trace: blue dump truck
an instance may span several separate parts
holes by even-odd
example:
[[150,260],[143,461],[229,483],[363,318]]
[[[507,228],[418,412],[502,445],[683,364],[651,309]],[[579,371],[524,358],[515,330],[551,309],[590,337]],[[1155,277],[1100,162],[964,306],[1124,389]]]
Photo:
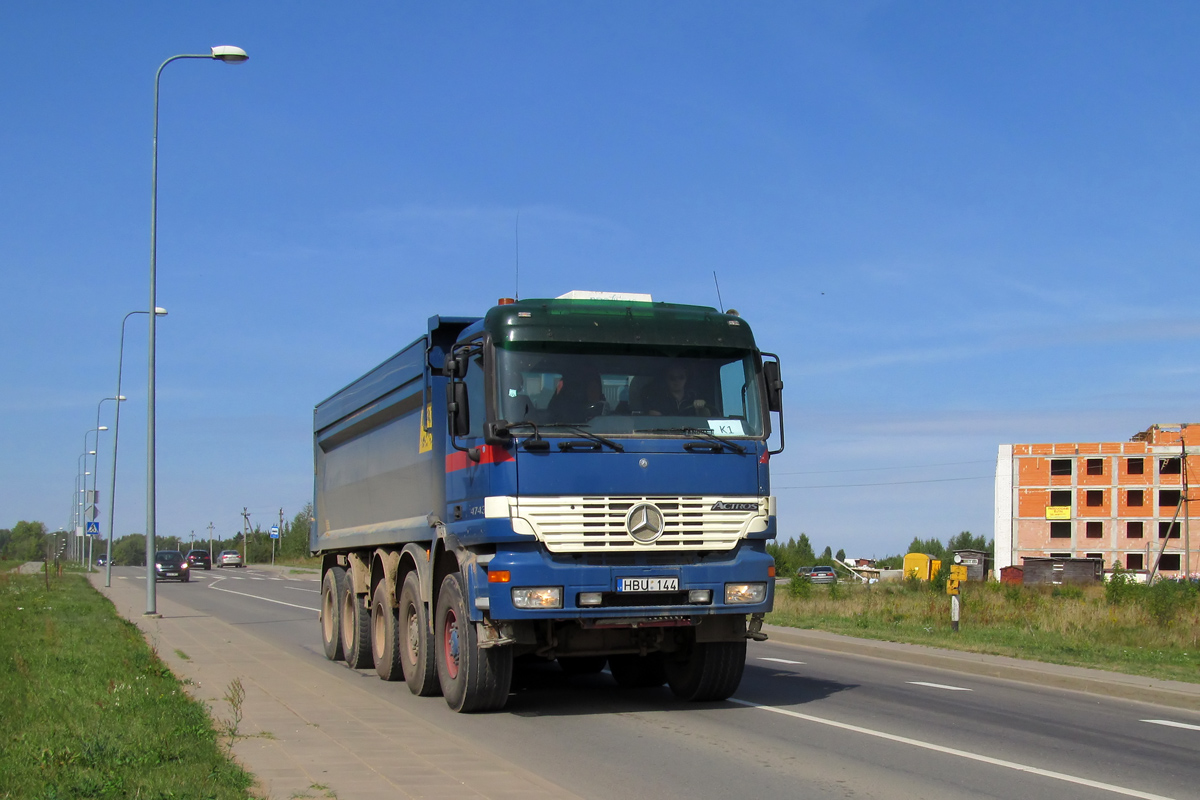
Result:
[[646,295],[573,292],[557,299],[503,300],[480,318],[432,316],[421,338],[320,404],[314,410],[315,488],[310,550],[323,558],[320,623],[325,656],[406,684],[418,696],[442,695],[453,711],[488,711],[505,706],[516,661],[555,660],[570,675],[608,670],[619,686],[668,686],[677,696],[693,700],[726,699],[743,677],[747,639],[765,640],[760,626],[774,598],[774,563],[764,547],[776,534],[775,498],[770,495],[769,458],[782,449],[782,380],[777,356],[760,351],[745,319],[712,308],[654,302]]

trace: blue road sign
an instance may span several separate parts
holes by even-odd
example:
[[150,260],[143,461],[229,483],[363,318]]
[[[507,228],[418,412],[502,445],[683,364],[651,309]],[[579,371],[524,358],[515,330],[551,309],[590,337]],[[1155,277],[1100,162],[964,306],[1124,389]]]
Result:
[[100,535],[100,526],[98,521],[88,521],[86,524],[86,533],[90,535]]
[[270,531],[270,538],[274,539],[278,539],[280,536],[280,530],[278,526],[271,526]]

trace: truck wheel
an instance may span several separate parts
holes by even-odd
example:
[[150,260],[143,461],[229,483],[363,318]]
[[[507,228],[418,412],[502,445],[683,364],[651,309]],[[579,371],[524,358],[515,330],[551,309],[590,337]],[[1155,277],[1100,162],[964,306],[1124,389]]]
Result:
[[692,701],[710,701],[725,700],[735,692],[741,680],[745,665],[746,643],[742,642],[714,642],[693,644],[691,651],[686,658],[679,660],[668,659],[665,663],[667,681],[673,693],[679,698]]
[[372,643],[372,655],[375,668],[380,678],[386,681],[396,681],[402,677],[398,631],[398,622],[396,610],[389,601],[386,582],[381,580],[375,590],[371,607]]
[[513,660],[512,648],[505,646],[479,649],[474,624],[470,621],[462,587],[462,575],[454,573],[446,576],[441,585],[436,606],[435,648],[437,656],[437,671],[442,691],[450,708],[457,712],[500,710],[505,705],[511,684]]
[[601,672],[606,664],[607,660],[606,656],[559,656],[557,660],[562,672],[569,676],[578,676],[595,674]]
[[645,656],[634,654],[625,654],[610,656],[608,660],[610,671],[617,684],[622,688],[653,688],[662,686],[667,680],[661,653],[652,653]]
[[324,653],[329,660],[338,661],[344,658],[341,640],[340,599],[344,590],[345,578],[345,570],[341,567],[335,566],[327,570],[322,580],[322,589],[320,621]]
[[364,669],[372,666],[371,635],[371,625],[370,614],[354,591],[353,582],[348,577],[345,581],[340,603],[341,641],[346,663],[353,669]]
[[405,577],[399,601],[398,616],[398,637],[401,660],[405,680],[411,692],[418,696],[433,696],[440,693],[440,688],[434,654],[434,637],[428,624],[426,608],[420,597],[420,584],[416,572],[411,572]]

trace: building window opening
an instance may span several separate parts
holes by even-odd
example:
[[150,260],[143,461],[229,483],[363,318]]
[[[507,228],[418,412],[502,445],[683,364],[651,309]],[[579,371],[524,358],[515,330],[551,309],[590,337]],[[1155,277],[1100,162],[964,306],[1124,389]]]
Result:
[[1103,490],[1086,490],[1085,502],[1088,507],[1099,507],[1103,505],[1103,500],[1104,494]]
[[1092,476],[1100,476],[1104,474],[1103,465],[1104,467],[1104,458],[1088,458],[1086,464],[1086,474]]
[[1181,458],[1164,458],[1159,460],[1159,475],[1177,474],[1181,474]]
[[1071,523],[1068,521],[1052,521],[1050,524],[1050,538],[1065,538],[1069,539],[1071,536]]
[[1084,558],[1100,560],[1103,560],[1103,553],[1086,553]]
[[1144,474],[1144,458],[1128,458],[1126,461],[1127,474],[1134,475],[1139,475]]
[[1126,568],[1130,570],[1140,570],[1144,568],[1144,556],[1140,553],[1130,553],[1126,555]]
[[1050,466],[1050,473],[1053,477],[1062,475],[1069,476],[1072,474],[1072,459],[1051,459]]
[[1159,539],[1172,538],[1180,538],[1180,525],[1178,521],[1172,522],[1162,520],[1159,524]]
[[1102,538],[1103,534],[1103,523],[1100,521],[1088,521],[1086,525],[1086,538]]
[[1142,507],[1144,504],[1144,491],[1139,489],[1140,490],[1129,490],[1127,493],[1127,505],[1131,507]]
[[1174,507],[1179,505],[1181,500],[1181,490],[1159,490],[1159,503],[1160,507]]
[[[1050,558],[1059,559],[1067,559],[1072,558],[1072,553],[1057,552],[1048,554]],[[1062,568],[1061,564],[1052,567],[1057,571],[1061,572]]]
[[1070,507],[1072,503],[1070,490],[1054,490],[1050,492],[1050,505],[1057,507]]
[[1144,523],[1141,521],[1130,521],[1126,523],[1126,534],[1127,538],[1134,538],[1141,539],[1144,535]]
[[1178,553],[1164,553],[1159,560],[1159,571],[1171,571],[1176,572],[1180,570],[1181,566],[1181,555]]

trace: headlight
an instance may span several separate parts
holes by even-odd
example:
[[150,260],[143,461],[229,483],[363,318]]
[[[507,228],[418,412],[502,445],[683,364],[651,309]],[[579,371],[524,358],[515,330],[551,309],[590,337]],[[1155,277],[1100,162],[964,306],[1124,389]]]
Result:
[[529,609],[562,608],[562,587],[535,587],[533,588],[512,588],[512,595],[513,604],[516,608]]
[[189,566],[189,564],[185,562],[181,564],[181,569],[187,569]]
[[725,584],[725,604],[754,604],[763,602],[766,597],[766,583],[744,583],[740,584]]
[[155,564],[155,568],[160,570],[162,569],[162,565],[161,564],[156,562]]

